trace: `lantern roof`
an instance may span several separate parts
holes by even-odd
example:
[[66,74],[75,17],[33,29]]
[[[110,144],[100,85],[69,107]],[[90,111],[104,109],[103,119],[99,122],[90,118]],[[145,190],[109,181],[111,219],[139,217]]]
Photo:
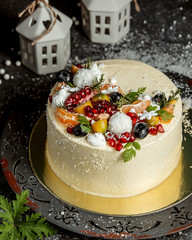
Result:
[[93,11],[108,12],[114,12],[118,11],[122,8],[128,3],[132,0],[81,0],[81,1],[86,7],[89,11]]
[[[31,14],[24,19],[16,28],[17,32],[22,35],[26,38],[32,41],[33,41],[39,37],[47,31],[53,22],[54,18],[53,14],[50,9],[43,4],[41,3],[37,9]],[[72,20],[67,16],[58,10],[53,7],[52,8],[55,13],[57,17],[56,19],[56,23],[50,32],[37,41],[40,42],[56,40],[58,40],[64,38],[67,34],[70,29],[72,24]]]

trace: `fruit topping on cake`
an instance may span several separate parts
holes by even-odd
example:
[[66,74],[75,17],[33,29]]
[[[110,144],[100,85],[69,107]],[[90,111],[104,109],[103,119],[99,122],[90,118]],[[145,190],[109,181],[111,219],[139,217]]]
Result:
[[142,140],[149,135],[155,135],[164,133],[164,124],[169,124],[174,116],[174,111],[175,105],[178,99],[179,90],[175,91],[171,91],[169,96],[167,97],[164,92],[156,92],[150,95],[144,94],[146,87],[141,87],[136,90],[131,90],[125,94],[120,87],[116,85],[117,81],[115,77],[111,78],[108,84],[104,83],[105,77],[102,71],[103,65],[92,64],[89,62],[83,66],[81,65],[72,65],[71,72],[63,70],[58,73],[57,78],[57,83],[55,89],[49,97],[49,101],[55,111],[56,118],[66,129],[67,133],[78,137],[82,137],[86,138],[87,142],[95,147],[103,147],[107,145],[113,148],[117,151],[122,151],[122,155],[125,162],[131,160],[136,154],[136,150],[140,149],[142,145]]

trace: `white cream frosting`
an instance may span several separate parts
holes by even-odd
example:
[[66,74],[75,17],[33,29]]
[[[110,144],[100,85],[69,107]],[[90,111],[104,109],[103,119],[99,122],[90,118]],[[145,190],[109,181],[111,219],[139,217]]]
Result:
[[[158,185],[166,179],[170,175],[177,165],[179,160],[177,157],[180,151],[182,138],[182,105],[180,97],[173,112],[175,116],[172,120],[170,124],[164,124],[165,133],[154,136],[150,135],[143,139],[137,140],[141,146],[141,150],[138,150],[135,158],[128,162],[124,163],[122,157],[122,151],[118,152],[111,147],[107,145],[98,148],[88,143],[86,137],[80,138],[74,136],[67,133],[65,128],[60,122],[55,119],[55,110],[49,102],[47,106],[47,147],[46,151],[49,163],[52,169],[56,174],[60,178],[70,186],[80,191],[98,196],[113,197],[126,197],[136,195],[146,191]],[[109,83],[110,79],[115,76],[117,80],[117,85],[121,87],[126,94],[132,89],[138,89],[138,87],[146,87],[146,94],[150,95],[157,90],[168,95],[171,90],[176,90],[175,86],[169,78],[159,71],[150,66],[140,62],[124,60],[109,60],[98,62],[104,64],[103,70],[106,83]]]

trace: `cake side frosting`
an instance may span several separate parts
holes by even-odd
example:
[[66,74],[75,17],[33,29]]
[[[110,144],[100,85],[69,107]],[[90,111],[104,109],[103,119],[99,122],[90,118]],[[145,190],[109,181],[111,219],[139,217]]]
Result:
[[[130,161],[125,163],[122,160],[122,151],[116,151],[108,145],[101,147],[96,147],[89,144],[86,137],[82,138],[78,138],[66,132],[66,127],[61,124],[55,117],[55,110],[49,102],[47,106],[47,120],[48,124],[47,141],[47,155],[49,163],[54,172],[65,182],[74,188],[80,191],[100,196],[115,197],[126,197],[135,195],[146,191],[158,185],[167,178],[178,164],[177,154],[178,154],[181,146],[182,136],[182,119],[181,112],[182,106],[180,97],[173,112],[175,116],[169,124],[163,124],[165,132],[156,136],[148,135],[146,138],[137,140],[141,146],[141,150],[137,151],[136,157]],[[146,87],[146,94],[151,94],[157,90],[169,94],[170,90],[176,90],[175,85],[163,74],[159,71],[145,64],[136,61],[120,60],[108,60],[97,63],[105,63],[102,67],[106,84],[112,77],[117,80],[117,85],[121,87],[125,93],[133,89],[140,87]]]

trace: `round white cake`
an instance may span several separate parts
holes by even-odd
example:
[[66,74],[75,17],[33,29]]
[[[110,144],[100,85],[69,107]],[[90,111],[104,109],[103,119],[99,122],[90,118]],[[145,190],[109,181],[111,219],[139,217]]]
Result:
[[[163,114],[167,114],[167,109],[165,105],[163,109],[153,102],[153,96],[157,93],[164,93],[168,100],[171,92],[176,92],[177,88],[169,78],[155,68],[141,62],[125,60],[104,60],[85,68],[80,68],[76,67],[77,72],[72,71],[73,87],[67,85],[58,81],[51,91],[47,107],[47,140],[46,155],[51,168],[60,179],[73,188],[82,192],[94,195],[106,197],[127,197],[136,195],[147,191],[157,186],[169,177],[178,164],[180,156],[182,137],[182,104],[180,96],[177,96],[177,101],[173,100],[171,115],[171,120],[163,120]],[[125,103],[120,105],[115,104],[116,108],[115,113],[95,115],[82,114],[82,108],[78,106],[89,106],[93,109],[93,105],[98,99],[95,95],[102,95],[101,99],[110,102],[110,94],[113,92],[121,92],[122,96],[121,100],[128,101],[125,97],[127,93],[140,92],[138,91],[145,88],[145,92],[139,95],[139,100],[130,104]],[[91,88],[95,79],[99,82],[103,77],[102,84],[104,88],[100,86],[100,90],[92,90],[89,94],[89,98],[85,98],[77,104],[74,99],[74,107],[70,97],[88,86]],[[72,133],[74,126],[80,124],[79,115],[87,119],[89,130],[86,136],[78,136]],[[145,136],[138,135],[134,127],[138,122],[148,127]],[[100,131],[101,128],[97,126],[99,119],[106,123],[106,129]],[[148,108],[144,110],[140,111],[140,106],[149,101]],[[150,120],[154,118],[158,120],[157,124]],[[122,140],[122,136],[127,136],[126,141]],[[132,118],[131,115],[136,114],[136,118]],[[112,145],[115,138],[115,147]],[[157,130],[160,125],[160,131]],[[120,136],[120,140],[116,135]]]

